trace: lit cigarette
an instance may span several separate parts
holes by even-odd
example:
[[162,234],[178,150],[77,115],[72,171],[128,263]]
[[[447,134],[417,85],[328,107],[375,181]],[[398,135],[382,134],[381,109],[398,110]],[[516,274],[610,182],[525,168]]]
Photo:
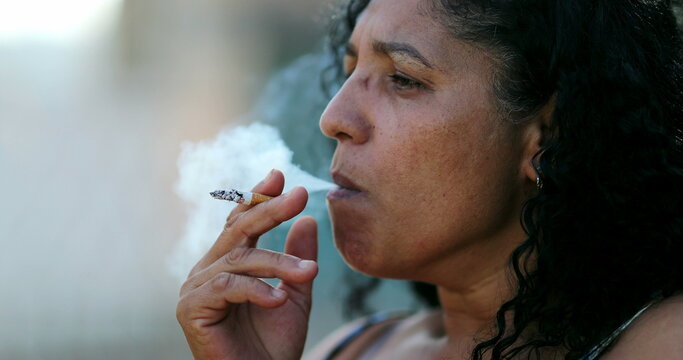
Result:
[[233,189],[229,190],[217,190],[210,193],[213,198],[221,200],[233,201],[239,204],[250,205],[255,205],[272,199],[272,197],[265,195],[257,193],[248,192]]

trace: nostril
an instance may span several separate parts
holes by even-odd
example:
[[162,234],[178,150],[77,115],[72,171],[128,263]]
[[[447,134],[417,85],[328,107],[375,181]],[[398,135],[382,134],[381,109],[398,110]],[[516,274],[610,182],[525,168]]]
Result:
[[336,138],[341,141],[344,140],[353,140],[353,137],[347,133],[343,132],[339,132],[335,134],[335,138]]

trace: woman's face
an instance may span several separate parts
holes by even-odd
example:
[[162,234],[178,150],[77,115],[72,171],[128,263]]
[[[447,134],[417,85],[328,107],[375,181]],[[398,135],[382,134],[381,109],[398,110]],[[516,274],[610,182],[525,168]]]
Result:
[[323,133],[339,141],[331,167],[334,180],[342,187],[328,194],[328,204],[333,224],[336,245],[348,264],[360,271],[376,276],[438,282],[439,275],[446,272],[452,277],[453,265],[468,266],[467,262],[485,262],[503,250],[508,257],[511,243],[517,243],[522,235],[519,216],[523,200],[522,189],[528,183],[522,170],[525,133],[522,127],[501,119],[497,116],[491,83],[493,63],[483,51],[457,40],[425,10],[431,1],[409,0],[373,0],[359,19],[350,39],[344,65],[348,78],[326,109],[320,123]]

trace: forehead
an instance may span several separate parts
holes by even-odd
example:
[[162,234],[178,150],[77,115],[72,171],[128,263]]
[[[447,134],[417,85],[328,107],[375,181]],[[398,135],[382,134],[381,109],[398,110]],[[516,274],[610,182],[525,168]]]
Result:
[[[359,18],[356,29],[365,31],[367,27],[381,33],[381,35],[387,36],[391,34],[404,40],[415,38],[420,38],[418,31],[423,31],[434,32],[438,24],[431,18],[429,9],[433,6],[431,0],[372,0]],[[354,30],[354,34],[358,32]]]
[[431,0],[372,0],[360,17],[350,39],[354,47],[361,49],[376,40],[386,42],[400,42],[412,45],[439,67],[448,68],[455,64],[464,54],[471,51],[465,44],[454,37],[449,29],[437,21],[434,11],[435,2]]

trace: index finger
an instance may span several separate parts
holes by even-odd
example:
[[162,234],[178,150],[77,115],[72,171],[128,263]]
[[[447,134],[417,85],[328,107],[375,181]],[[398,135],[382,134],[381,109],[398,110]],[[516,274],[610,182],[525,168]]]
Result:
[[[285,181],[283,173],[276,169],[272,169],[266,177],[262,181],[252,188],[251,192],[254,192],[273,197],[275,197],[281,194],[283,190]],[[232,217],[237,214],[245,211],[254,206],[250,205],[238,204],[230,213],[226,219],[227,222]]]
[[[284,175],[280,170],[273,169],[260,183],[253,187],[251,191],[275,197],[281,194],[284,187]],[[226,245],[226,241],[221,241],[221,237],[225,232],[225,228],[209,250],[193,268],[190,273],[191,275],[211,264],[215,259],[219,258],[229,251],[232,247]],[[231,211],[226,220],[226,224],[231,222],[243,213],[254,206],[240,204]]]

